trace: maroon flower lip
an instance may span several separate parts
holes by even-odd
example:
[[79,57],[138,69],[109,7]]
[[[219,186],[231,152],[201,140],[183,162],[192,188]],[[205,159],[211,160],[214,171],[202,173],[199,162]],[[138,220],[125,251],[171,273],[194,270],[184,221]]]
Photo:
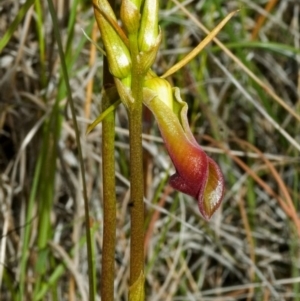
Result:
[[191,196],[197,199],[200,212],[205,219],[209,220],[213,214],[218,208],[220,206],[224,190],[224,183],[223,176],[218,165],[202,150],[200,146],[196,147],[194,146],[186,150],[184,157],[179,155],[180,156],[173,155],[174,151],[170,150],[169,153],[176,170],[175,174],[171,176],[169,181],[171,186],[175,189]]
[[[187,117],[187,104],[181,100],[178,88],[173,89],[172,100],[161,100],[160,95],[166,96],[169,93],[161,93],[161,87],[157,90],[157,82],[162,80],[167,90],[168,86],[165,80],[155,78],[155,83],[154,88],[158,93],[153,93],[151,82],[146,84],[146,92],[145,103],[153,113],[157,122],[168,152],[177,172],[170,177],[170,185],[175,189],[191,196],[197,199],[200,212],[204,219],[209,220],[213,214],[220,206],[224,191],[224,179],[221,171],[218,165],[204,152],[195,139],[189,127]],[[172,102],[172,108],[168,105]]]

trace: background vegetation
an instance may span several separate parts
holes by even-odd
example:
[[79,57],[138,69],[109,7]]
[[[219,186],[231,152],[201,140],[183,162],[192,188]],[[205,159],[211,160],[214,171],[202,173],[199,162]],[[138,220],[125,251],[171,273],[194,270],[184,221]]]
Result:
[[[201,41],[205,35],[203,26],[211,29],[229,12],[237,8],[241,9],[218,36],[218,40],[206,48],[199,56],[169,79],[175,85],[181,88],[183,99],[189,103],[190,124],[199,143],[220,165],[226,180],[226,191],[222,207],[209,224],[200,218],[195,200],[174,191],[167,184],[168,177],[174,170],[152,118],[146,110],[144,128],[146,231],[146,293],[148,300],[300,300],[300,224],[299,211],[300,189],[300,75],[299,71],[300,57],[299,42],[300,4],[295,0],[184,1],[185,11],[172,1],[161,1],[160,24],[163,34],[163,41],[154,69],[161,75]],[[53,27],[47,1],[24,1],[2,0],[0,4],[0,300],[88,300],[87,254],[86,249],[84,209],[75,135]],[[61,35],[81,137],[90,207],[90,222],[94,254],[95,292],[99,296],[102,218],[101,165],[101,125],[86,137],[85,132],[87,125],[98,116],[101,101],[102,65],[101,55],[84,35],[82,29],[94,40],[99,40],[91,2],[82,0],[56,1],[54,3],[59,21],[56,25]],[[121,105],[117,112],[117,130],[115,151],[118,205],[117,212],[118,228],[117,235],[115,292],[116,300],[126,300],[128,286],[129,234],[128,130],[125,109]]]

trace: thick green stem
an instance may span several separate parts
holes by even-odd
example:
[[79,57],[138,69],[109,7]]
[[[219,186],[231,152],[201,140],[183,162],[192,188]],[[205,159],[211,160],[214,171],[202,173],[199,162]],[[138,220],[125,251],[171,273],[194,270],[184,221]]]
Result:
[[[114,150],[115,128],[115,122],[114,111],[106,116],[102,123],[102,160],[103,182],[103,238],[102,261],[101,288],[101,299],[107,301],[114,301],[114,267],[115,255],[116,233],[116,206],[115,183],[115,163]],[[104,60],[104,89],[109,88],[109,86],[113,84],[113,78],[108,70],[106,58]],[[110,106],[111,102],[105,96],[103,99],[103,110]]]
[[139,64],[137,60],[137,43],[128,37],[131,42],[132,66],[132,83],[131,87],[134,103],[130,105],[128,110],[129,118],[130,144],[130,171],[131,193],[131,236],[130,271],[130,285],[132,285],[140,276],[144,269],[144,210],[143,195],[144,191],[143,184],[143,163],[142,140],[142,99],[143,95],[142,93],[144,76],[140,71]]

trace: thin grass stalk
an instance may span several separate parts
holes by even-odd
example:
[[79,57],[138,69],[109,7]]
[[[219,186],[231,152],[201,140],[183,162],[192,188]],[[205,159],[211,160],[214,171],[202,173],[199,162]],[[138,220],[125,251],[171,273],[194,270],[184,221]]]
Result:
[[[114,150],[115,128],[115,120],[114,111],[110,112],[102,122],[102,159],[103,189],[103,238],[102,261],[101,288],[101,296],[102,300],[108,300],[106,301],[114,300],[114,267],[115,255],[116,233],[116,206],[115,183],[115,157]],[[108,69],[107,59],[104,58],[103,76],[104,90],[113,84],[113,78]],[[103,106],[103,110],[107,109],[110,105],[109,99],[104,99]]]
[[46,43],[45,33],[43,30],[43,21],[44,17],[42,9],[41,2],[37,0],[36,0],[34,6],[35,4],[36,16],[36,30],[38,38],[39,50],[39,59],[41,66],[41,70],[40,74],[41,78],[41,85],[43,88],[45,87],[47,82],[46,73],[46,60],[45,56],[46,52],[45,50],[46,48],[45,41]]
[[15,32],[17,28],[32,5],[33,5],[34,1],[35,0],[27,0],[24,4],[19,10],[16,16],[13,21],[0,39],[0,53],[8,43],[12,37]]
[[[50,217],[54,196],[55,165],[57,154],[56,147],[61,126],[61,118],[58,112],[58,99],[57,97],[53,110],[49,119],[45,124],[43,134],[44,134],[41,152],[41,176],[38,185],[38,200],[43,200],[39,203],[38,210],[39,222],[38,220],[39,229],[37,238],[38,254],[37,261],[35,265],[35,272],[37,276],[37,280],[34,287],[33,294],[33,300],[35,300],[38,293],[41,288],[42,283],[42,279],[46,272],[47,266],[49,262],[49,250],[47,247],[47,241],[52,237],[52,231]],[[52,123],[53,128],[50,127]]]
[[29,254],[29,244],[30,234],[32,230],[30,223],[33,218],[34,202],[37,194],[39,178],[41,173],[41,166],[42,156],[39,156],[37,163],[35,167],[35,172],[31,191],[30,192],[29,202],[28,204],[26,216],[26,227],[24,228],[23,241],[20,265],[20,269],[19,274],[20,272],[19,283],[19,292],[17,296],[16,300],[20,301],[24,300],[25,292],[26,288],[25,287],[26,267]]

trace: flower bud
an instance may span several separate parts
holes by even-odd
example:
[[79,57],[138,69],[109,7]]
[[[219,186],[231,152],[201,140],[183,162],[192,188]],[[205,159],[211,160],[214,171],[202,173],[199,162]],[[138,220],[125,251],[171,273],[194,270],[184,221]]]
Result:
[[139,31],[138,40],[139,51],[147,51],[153,47],[157,44],[157,39],[159,34],[158,25],[158,4],[159,6],[158,0],[145,0],[141,19],[141,23]]
[[112,9],[107,1],[108,0],[93,0],[95,17],[100,30],[107,57],[109,64],[110,71],[113,76],[118,78],[123,79],[129,76],[131,71],[131,59],[129,51],[127,47],[114,27],[118,27],[119,31],[123,30],[118,26],[117,21]]
[[140,14],[139,10],[135,4],[130,0],[123,0],[121,6],[120,16],[124,26],[128,34],[137,33],[138,30],[140,25]]

